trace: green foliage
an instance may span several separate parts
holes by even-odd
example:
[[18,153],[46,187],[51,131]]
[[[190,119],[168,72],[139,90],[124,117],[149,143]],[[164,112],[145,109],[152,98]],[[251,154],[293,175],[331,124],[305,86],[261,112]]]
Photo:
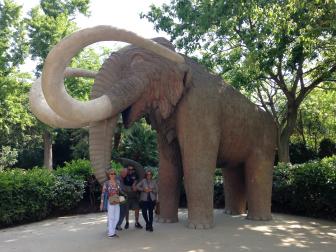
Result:
[[335,142],[336,140],[336,106],[335,102],[336,98],[336,90],[333,89],[331,84],[329,85],[325,85],[320,89],[316,89],[312,91],[302,104],[300,108],[299,119],[297,130],[297,133],[293,137],[293,139],[301,138],[301,141],[305,141],[307,145],[313,148],[317,151],[318,143],[324,139],[324,138],[328,138]]
[[117,173],[118,174],[120,174],[121,169],[124,168],[123,165],[118,162],[112,160],[111,163],[111,168],[115,170]]
[[121,142],[119,150],[119,155],[122,157],[126,157],[136,161],[140,163],[144,166],[157,166],[158,162],[157,142],[156,137],[156,132],[150,128],[150,126],[143,120],[136,123],[129,129],[125,131],[123,136]]
[[299,164],[304,163],[308,161],[313,160],[317,158],[317,156],[316,152],[312,149],[306,146],[306,144],[302,142],[297,142],[295,143],[290,143],[289,147],[289,151],[290,159],[292,164]]
[[89,4],[89,0],[61,0],[57,1],[51,0],[41,0],[41,7],[44,12],[46,15],[51,17],[56,18],[62,14],[65,14],[71,18],[73,19],[76,14],[81,13],[87,16],[89,15],[89,10],[88,12]]
[[5,77],[0,76],[0,143],[3,145],[9,145],[18,148],[22,143],[25,134],[29,134],[29,131],[31,131],[31,127],[34,126],[34,119],[29,111],[28,106],[28,100],[29,84],[23,79],[24,75],[20,75],[15,73]]
[[7,146],[2,146],[0,153],[0,170],[1,172],[4,168],[8,168],[13,165],[17,162],[17,159],[18,153],[16,149],[12,149],[11,147]]
[[272,204],[273,210],[278,211],[309,216],[330,218],[335,219],[336,213],[336,156],[335,156],[318,161],[314,161],[298,165],[283,164],[281,163],[275,167],[274,174],[273,185]]
[[61,1],[41,0],[41,5],[32,9],[30,13],[30,18],[27,22],[28,26],[28,32],[30,39],[30,52],[32,59],[38,61],[36,72],[37,75],[39,75],[43,65],[43,62],[47,56],[52,47],[63,38],[73,32],[77,28],[75,23],[73,20],[75,13],[81,13],[88,16],[88,8],[89,0],[67,0]]
[[6,76],[15,70],[16,67],[22,64],[27,54],[28,48],[27,42],[25,36],[25,28],[26,28],[21,15],[21,7],[13,1],[9,0],[1,0],[0,3],[0,78]]
[[72,130],[70,138],[71,142],[70,148],[72,152],[71,154],[71,158],[74,159],[89,159],[89,138],[88,129],[82,128],[83,129]]
[[336,155],[336,143],[333,141],[329,139],[326,138],[321,141],[319,146],[319,150],[318,154],[320,158],[329,157],[333,155]]
[[8,169],[0,172],[0,206],[0,227],[43,219],[53,212],[57,213],[71,210],[77,206],[79,202],[83,199],[88,182],[92,177],[92,170],[89,161],[85,160],[74,160],[53,172],[43,168],[34,168],[30,170],[14,169]]
[[43,13],[39,7],[32,8],[30,15],[30,21],[27,20],[28,26],[28,31],[30,39],[30,52],[32,59],[38,62],[36,75],[38,75],[42,69],[44,60],[53,46],[64,37],[74,31],[76,27],[74,23],[70,21],[68,16],[65,12],[55,17],[51,17]]
[[41,219],[46,217],[51,212],[50,203],[53,198],[53,186],[55,182],[55,178],[49,170],[35,168],[34,169],[27,171],[19,169],[13,169],[0,172],[0,226],[7,226],[15,223],[19,223]]
[[77,159],[79,160],[73,160],[70,162],[65,162],[65,164],[63,167],[59,167],[54,171],[57,176],[69,176],[76,179],[82,180],[84,181],[89,179],[89,178],[92,174],[92,167],[90,161],[82,159]]
[[[85,181],[81,179],[82,174],[77,174],[74,176],[66,175],[56,176],[55,184],[52,189],[53,196],[52,197],[53,199],[51,203],[52,206],[59,211],[63,211],[70,210],[77,206],[79,202],[83,197],[85,190]],[[74,170],[70,171],[73,172]]]
[[178,47],[184,49],[188,52],[200,51],[211,68],[217,66],[225,76],[236,80],[233,84],[239,86],[256,85],[250,81],[261,82],[261,77],[269,74],[278,63],[279,57],[283,60],[281,68],[289,73],[286,82],[291,83],[291,78],[296,77],[289,74],[298,71],[298,64],[311,62],[315,64],[318,57],[323,57],[318,63],[318,69],[314,69],[309,73],[314,76],[319,76],[321,71],[325,71],[334,64],[331,60],[336,49],[334,45],[335,39],[333,35],[336,27],[333,21],[336,6],[334,1],[302,1],[294,0],[278,1],[274,0],[268,1],[210,1],[172,0],[169,5],[164,4],[160,7],[152,6],[150,12],[142,15],[155,25],[156,30],[162,30],[170,34]]

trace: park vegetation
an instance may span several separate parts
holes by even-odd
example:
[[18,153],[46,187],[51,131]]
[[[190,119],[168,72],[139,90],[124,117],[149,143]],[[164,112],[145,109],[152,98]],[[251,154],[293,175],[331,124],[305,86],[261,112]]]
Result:
[[[167,32],[178,50],[194,58],[246,95],[251,100],[272,115],[278,130],[278,151],[274,172],[272,207],[274,211],[335,219],[336,213],[336,85],[336,22],[336,1],[318,0],[305,1],[293,0],[245,1],[173,0],[168,4],[153,6],[148,13],[141,13],[142,17],[153,23],[155,29]],[[33,81],[41,75],[44,60],[50,50],[59,40],[78,29],[74,20],[77,15],[90,16],[89,0],[41,0],[40,4],[25,14],[15,0],[0,0],[0,227],[32,221],[55,215],[96,211],[100,187],[96,181],[89,161],[87,129],[54,129],[38,121],[29,109],[28,100],[29,89]],[[152,167],[157,171],[159,162],[157,148],[156,132],[143,119],[128,129],[124,129],[120,120],[114,135],[112,158],[126,157],[139,162],[146,167]],[[112,49],[102,48],[90,48],[84,50],[73,59],[70,66],[97,71]],[[70,94],[80,100],[88,100],[93,82],[83,78],[69,78],[64,82]],[[224,201],[221,171],[216,169],[214,207],[224,207]],[[24,72],[24,64],[34,65],[34,72]],[[182,187],[181,206],[186,206],[185,193]],[[113,163],[114,168],[122,168],[119,164]]]

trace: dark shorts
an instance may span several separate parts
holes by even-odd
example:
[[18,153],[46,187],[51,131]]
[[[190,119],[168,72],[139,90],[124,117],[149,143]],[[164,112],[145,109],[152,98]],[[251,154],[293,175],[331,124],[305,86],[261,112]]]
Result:
[[139,209],[140,207],[138,198],[128,198],[127,203],[129,211],[130,210],[132,210]]

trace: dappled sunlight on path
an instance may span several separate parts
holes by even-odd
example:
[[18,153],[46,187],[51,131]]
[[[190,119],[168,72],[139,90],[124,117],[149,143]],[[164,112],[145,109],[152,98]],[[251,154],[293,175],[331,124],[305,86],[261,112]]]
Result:
[[223,215],[222,210],[215,210],[215,227],[210,230],[190,230],[185,227],[187,220],[187,210],[179,210],[180,223],[166,224],[155,223],[153,233],[149,233],[143,230],[135,230],[134,225],[134,215],[130,217],[130,229],[119,232],[120,239],[110,239],[106,237],[106,218],[104,213],[62,217],[6,229],[0,230],[0,252],[15,251],[33,252],[44,251],[52,252],[77,251],[83,252],[99,250],[99,252],[110,251],[128,252],[133,251],[170,251],[200,252],[211,251],[263,251],[267,252],[286,251],[335,251],[336,243],[336,223],[322,220],[286,215],[274,214],[271,222],[246,220],[244,215],[234,216]]

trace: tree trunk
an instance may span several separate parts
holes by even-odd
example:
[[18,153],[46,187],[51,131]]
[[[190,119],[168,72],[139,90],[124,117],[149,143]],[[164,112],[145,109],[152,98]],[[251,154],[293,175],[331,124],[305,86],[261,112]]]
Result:
[[298,110],[298,106],[293,103],[290,105],[288,105],[286,120],[286,124],[284,128],[283,128],[280,133],[278,129],[278,156],[279,162],[289,163],[290,162],[289,151],[289,143],[290,137],[292,134],[296,126]]
[[44,146],[44,167],[49,168],[47,169],[52,170],[52,142],[51,135],[49,131],[45,130],[43,134]]
[[286,134],[282,134],[278,139],[278,158],[279,162],[288,163],[290,162],[289,151],[289,140],[290,136]]
[[302,115],[302,111],[300,110],[299,114],[298,123],[298,131],[302,138],[302,140],[304,144],[305,145],[306,145],[306,141],[304,132],[303,119]]

